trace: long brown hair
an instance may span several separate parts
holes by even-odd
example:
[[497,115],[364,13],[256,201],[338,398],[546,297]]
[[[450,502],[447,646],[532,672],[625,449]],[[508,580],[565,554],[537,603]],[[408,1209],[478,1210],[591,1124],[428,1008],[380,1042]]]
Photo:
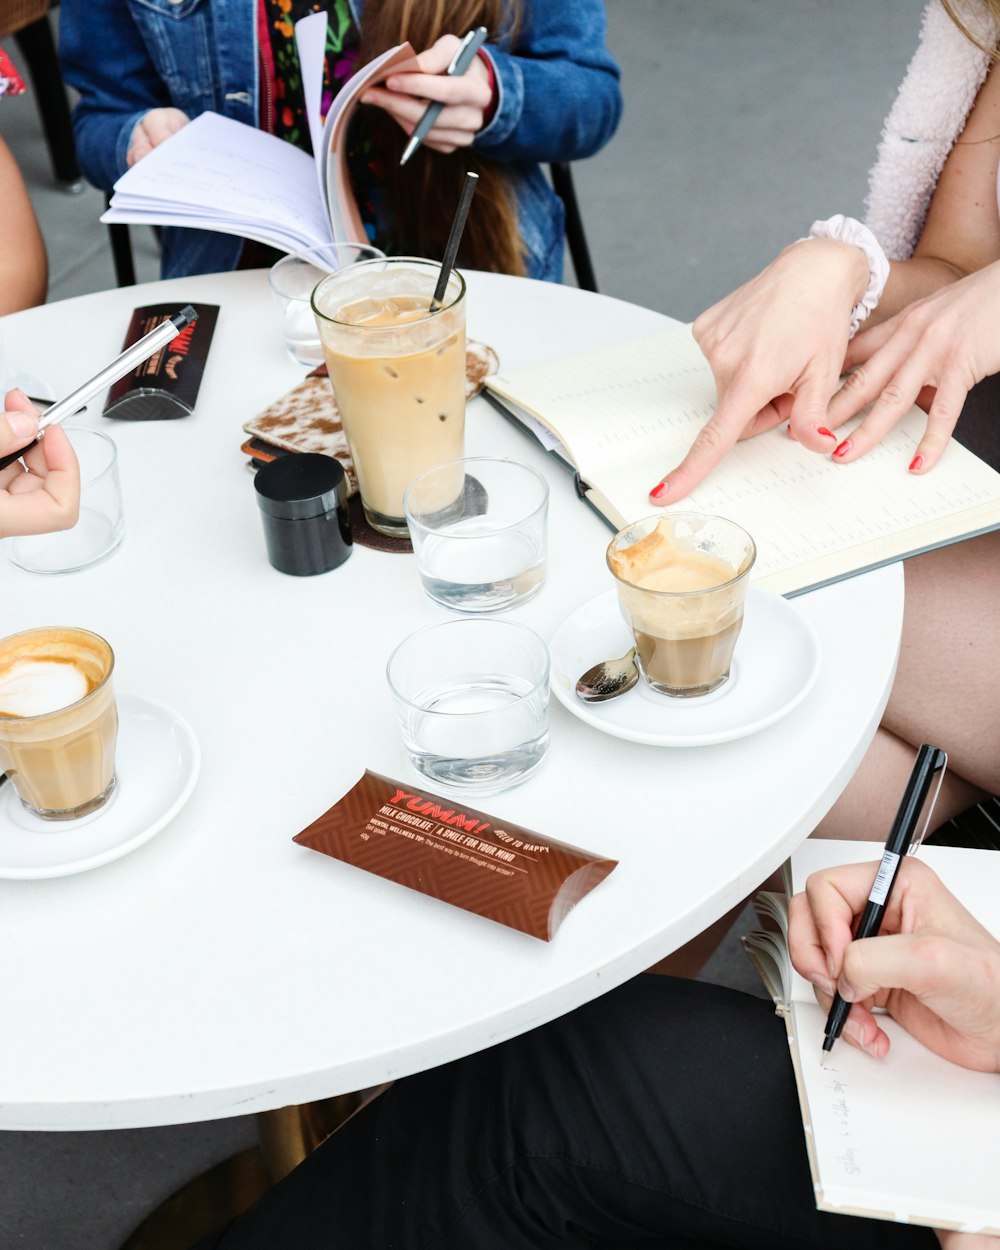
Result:
[[975,10],[984,10],[1000,22],[1000,0],[979,0],[975,3],[957,3],[953,0],[941,0],[942,7],[955,24],[970,41],[989,54],[993,60],[1000,60],[1000,50],[994,45],[989,46],[981,41],[970,27],[969,22],[975,20]]
[[[391,208],[391,236],[386,250],[435,258],[442,256],[466,169],[476,171],[480,179],[457,260],[465,267],[523,275],[525,264],[513,185],[508,168],[467,147],[447,155],[422,147],[402,169],[398,161],[407,138],[397,124],[380,109],[362,110],[362,125],[367,128],[378,155],[378,183]],[[444,33],[463,34],[477,26],[487,26],[490,42],[515,36],[520,17],[521,0],[367,0],[362,17],[361,63],[407,39],[418,53],[426,50]]]

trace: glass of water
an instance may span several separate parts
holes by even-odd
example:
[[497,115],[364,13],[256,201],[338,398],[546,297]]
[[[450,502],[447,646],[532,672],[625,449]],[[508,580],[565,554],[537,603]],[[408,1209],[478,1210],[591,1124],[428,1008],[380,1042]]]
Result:
[[529,628],[515,622],[483,619],[450,620],[418,631],[398,645],[387,664],[387,678],[394,700],[405,748],[415,769],[433,783],[478,795],[496,794],[526,780],[542,764],[548,745],[549,657],[545,642]]
[[534,469],[511,460],[478,457],[443,463],[413,479],[404,494],[403,507],[420,575],[427,594],[435,601],[463,612],[497,612],[528,601],[541,589],[546,571],[548,484]]
[[312,293],[319,282],[329,274],[361,261],[384,258],[384,253],[369,245],[353,243],[329,243],[282,257],[269,270],[268,281],[283,333],[286,349],[294,362],[314,366],[322,363],[324,358],[319,332],[310,302]]

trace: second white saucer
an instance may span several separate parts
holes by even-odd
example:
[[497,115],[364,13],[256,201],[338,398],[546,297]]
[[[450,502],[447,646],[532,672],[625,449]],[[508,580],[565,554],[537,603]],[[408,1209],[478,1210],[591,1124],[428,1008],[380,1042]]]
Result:
[[785,716],[805,698],[819,674],[820,646],[812,627],[787,599],[752,586],[748,593],[744,623],[736,648],[732,674],[725,684],[708,695],[685,699],[673,698],[651,691],[642,680],[628,693],[602,703],[585,703],[575,694],[574,685],[581,674],[600,660],[623,655],[632,644],[632,636],[620,613],[614,588],[580,606],[558,626],[549,644],[552,665],[551,686],[553,694],[574,716],[610,735],[647,744],[681,747],[716,744],[755,733]]

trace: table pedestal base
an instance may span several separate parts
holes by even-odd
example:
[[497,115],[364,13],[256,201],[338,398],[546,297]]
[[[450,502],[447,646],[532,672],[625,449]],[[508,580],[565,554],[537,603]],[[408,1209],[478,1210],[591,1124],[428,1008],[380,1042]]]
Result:
[[352,1093],[298,1106],[292,1106],[257,1114],[259,1143],[210,1168],[177,1191],[146,1218],[123,1244],[121,1250],[186,1250],[248,1209],[258,1197],[300,1163],[319,1143],[368,1100],[366,1096]]

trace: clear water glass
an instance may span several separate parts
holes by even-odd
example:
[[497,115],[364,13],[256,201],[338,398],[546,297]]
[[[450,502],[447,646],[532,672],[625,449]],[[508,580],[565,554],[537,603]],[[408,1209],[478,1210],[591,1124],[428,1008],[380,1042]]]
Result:
[[493,612],[511,608],[532,598],[541,588],[546,574],[548,485],[534,469],[514,461],[479,457],[439,465],[413,479],[404,495],[403,508],[422,582],[430,599],[462,612]]
[[449,621],[422,629],[401,642],[388,661],[387,674],[407,755],[417,771],[435,785],[459,789],[468,794],[485,795],[499,793],[523,782],[542,765],[548,745],[549,657],[545,642],[529,628],[514,622],[473,618]]
[[322,363],[324,358],[318,330],[310,302],[313,290],[323,278],[343,268],[362,261],[382,258],[385,254],[371,245],[352,243],[329,243],[282,257],[269,269],[268,280],[289,356],[297,363],[315,366]]

